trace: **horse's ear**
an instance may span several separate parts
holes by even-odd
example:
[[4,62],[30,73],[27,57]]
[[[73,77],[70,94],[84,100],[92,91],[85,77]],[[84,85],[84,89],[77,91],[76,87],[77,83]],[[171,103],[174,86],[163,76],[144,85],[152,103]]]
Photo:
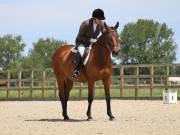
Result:
[[119,26],[119,22],[117,22],[115,26],[115,28],[116,30]]

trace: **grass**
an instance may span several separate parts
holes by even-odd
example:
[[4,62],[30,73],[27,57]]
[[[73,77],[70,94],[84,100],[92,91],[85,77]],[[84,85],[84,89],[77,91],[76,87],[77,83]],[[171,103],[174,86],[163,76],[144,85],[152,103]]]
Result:
[[[58,98],[59,96],[59,94],[57,90],[55,94],[55,91],[53,90],[45,90],[44,93],[44,98]],[[124,89],[123,93],[123,97],[135,97],[135,90],[133,89]],[[150,95],[150,90],[148,89],[139,89],[138,92],[138,97],[149,97]],[[11,90],[10,89],[8,98],[11,99],[18,99],[19,97],[19,92],[18,90],[14,91],[15,90]],[[32,99],[41,99],[42,97],[42,91],[40,90],[33,90],[32,93]],[[30,90],[24,90],[24,92],[22,91],[20,92],[21,97],[19,98],[24,99],[31,99]],[[152,94],[153,97],[159,97],[163,95],[162,93],[163,89],[153,89]],[[111,97],[120,97],[120,89],[110,89]],[[72,89],[70,95],[71,98],[79,98],[79,95],[80,93],[78,89]],[[104,90],[102,89],[96,89],[95,93],[95,97],[104,97]],[[0,99],[6,99],[6,91],[2,91],[1,89],[0,94]],[[83,89],[81,95],[83,97],[88,97],[88,93],[87,89]],[[180,91],[178,91],[178,95],[180,98]]]
[[0,97],[1,99],[5,99],[6,97],[6,91],[0,91]]

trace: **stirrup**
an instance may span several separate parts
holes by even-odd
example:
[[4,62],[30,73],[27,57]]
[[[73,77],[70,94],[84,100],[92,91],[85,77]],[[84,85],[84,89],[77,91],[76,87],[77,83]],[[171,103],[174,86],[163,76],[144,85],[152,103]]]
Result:
[[77,80],[78,80],[78,76],[80,75],[80,72],[76,70],[74,71],[73,72],[72,79]]
[[78,80],[78,76],[75,74],[73,74],[72,77],[73,80]]
[[75,80],[79,80],[77,77],[73,76],[72,75],[72,79]]

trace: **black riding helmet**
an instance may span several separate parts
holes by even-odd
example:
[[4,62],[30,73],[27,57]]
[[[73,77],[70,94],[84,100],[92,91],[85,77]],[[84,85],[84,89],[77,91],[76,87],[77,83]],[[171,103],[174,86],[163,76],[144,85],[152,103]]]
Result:
[[98,8],[99,9],[95,9],[92,14],[92,17],[102,20],[105,20],[104,13],[104,11],[103,10]]

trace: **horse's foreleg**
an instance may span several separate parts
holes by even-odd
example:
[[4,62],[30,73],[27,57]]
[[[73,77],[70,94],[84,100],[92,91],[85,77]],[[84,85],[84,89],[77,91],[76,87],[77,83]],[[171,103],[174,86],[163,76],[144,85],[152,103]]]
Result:
[[107,106],[107,115],[109,116],[110,120],[113,120],[115,118],[112,114],[111,109],[111,103],[110,90],[110,85],[111,81],[110,77],[103,80],[103,81],[105,93],[105,95]]
[[93,101],[94,93],[94,88],[95,90],[94,85],[94,81],[88,81],[88,104],[87,115],[88,119],[86,120],[92,120],[91,111],[91,106]]

